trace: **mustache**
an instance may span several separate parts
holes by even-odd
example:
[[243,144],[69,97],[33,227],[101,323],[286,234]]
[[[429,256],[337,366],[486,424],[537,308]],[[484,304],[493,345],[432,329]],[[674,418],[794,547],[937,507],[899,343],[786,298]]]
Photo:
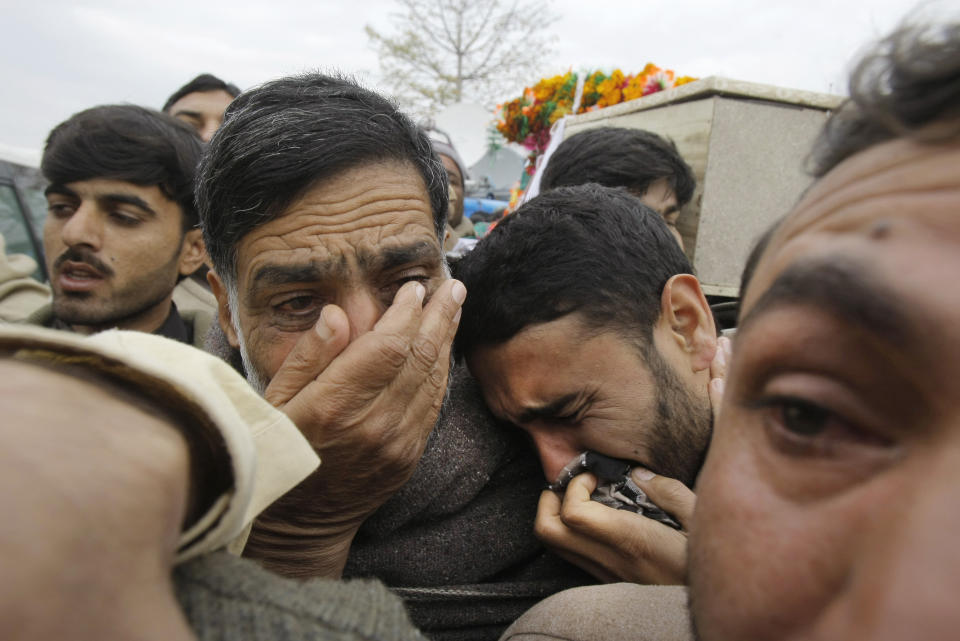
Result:
[[114,270],[94,255],[90,250],[84,248],[70,247],[54,261],[54,269],[60,268],[65,262],[69,261],[79,263],[85,263],[104,276],[107,277],[114,275]]

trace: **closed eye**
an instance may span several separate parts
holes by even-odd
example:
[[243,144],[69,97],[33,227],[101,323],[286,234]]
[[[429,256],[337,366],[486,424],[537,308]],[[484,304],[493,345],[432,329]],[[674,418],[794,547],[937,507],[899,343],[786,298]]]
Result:
[[122,226],[129,227],[135,227],[141,224],[143,221],[137,216],[126,213],[122,211],[114,211],[109,215],[113,221]]
[[50,203],[48,206],[48,213],[57,218],[66,218],[73,215],[76,210],[76,205],[69,203]]

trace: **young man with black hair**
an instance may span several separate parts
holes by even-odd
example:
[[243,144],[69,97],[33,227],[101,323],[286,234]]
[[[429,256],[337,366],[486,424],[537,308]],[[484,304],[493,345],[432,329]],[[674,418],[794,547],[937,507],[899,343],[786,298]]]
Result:
[[43,231],[44,252],[53,293],[53,302],[30,315],[28,323],[88,334],[115,327],[164,335],[182,342],[200,345],[213,318],[199,310],[190,318],[182,318],[171,298],[178,281],[202,265],[205,255],[193,194],[193,183],[201,152],[201,142],[188,127],[164,114],[132,105],[99,106],[79,113],[52,129],[40,165],[49,185],[46,190],[48,212]]
[[[960,520],[960,299],[955,281],[960,264],[960,22],[927,27],[903,26],[867,55],[852,74],[849,101],[830,118],[813,150],[815,181],[789,215],[762,237],[746,274],[736,343],[710,448],[696,487],[698,498],[689,540],[689,598],[693,637],[707,641],[760,641],[790,639],[955,640],[960,619],[953,596],[960,588],[960,564],[955,533]],[[644,599],[648,588],[606,585],[603,599],[593,589],[572,591],[545,602],[519,622],[504,639],[542,638],[562,631],[565,638],[650,638],[651,620],[622,618],[602,635],[573,631],[580,604],[588,603],[592,620],[612,620]],[[661,609],[660,619],[682,620],[683,610],[674,602],[673,613]],[[675,640],[691,634],[675,628]]]
[[676,241],[683,247],[683,242],[676,225],[680,211],[692,198],[696,183],[692,169],[679,154],[674,143],[652,132],[638,129],[611,127],[597,127],[574,135],[564,140],[552,154],[541,179],[540,188],[541,193],[557,187],[595,183],[610,187],[623,187],[663,217]]
[[199,75],[172,94],[163,106],[162,111],[186,123],[194,129],[204,142],[208,142],[222,123],[224,111],[233,99],[240,94],[240,89],[235,85],[226,82],[208,73]]
[[[456,342],[493,413],[525,431],[536,446],[547,483],[555,482],[568,464],[586,450],[629,461],[648,470],[640,483],[655,499],[664,495],[668,502],[660,506],[685,524],[693,503],[692,488],[709,442],[712,416],[707,388],[718,338],[711,313],[688,261],[658,214],[625,191],[590,184],[551,190],[536,197],[506,219],[457,265],[457,276],[470,288]],[[682,583],[685,573],[685,534],[653,520],[588,501],[598,482],[591,474],[574,478],[562,499],[549,489],[542,495],[536,531],[546,543],[599,578],[658,583]],[[655,472],[660,480],[648,484]]]

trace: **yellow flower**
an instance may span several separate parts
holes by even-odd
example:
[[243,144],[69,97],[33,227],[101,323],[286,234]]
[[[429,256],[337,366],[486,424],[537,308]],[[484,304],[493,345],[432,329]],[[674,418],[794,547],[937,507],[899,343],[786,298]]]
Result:
[[638,74],[631,77],[627,85],[623,90],[623,100],[625,101],[632,100],[636,98],[642,97],[644,87],[646,84],[646,76],[643,74]]
[[597,86],[597,90],[601,97],[597,104],[604,106],[610,106],[621,102],[622,96],[622,87],[624,83],[624,77],[621,69],[615,69],[611,75]]
[[550,115],[548,120],[550,125],[552,125],[561,118],[571,112],[571,106],[565,104],[563,105],[558,105],[554,111]]

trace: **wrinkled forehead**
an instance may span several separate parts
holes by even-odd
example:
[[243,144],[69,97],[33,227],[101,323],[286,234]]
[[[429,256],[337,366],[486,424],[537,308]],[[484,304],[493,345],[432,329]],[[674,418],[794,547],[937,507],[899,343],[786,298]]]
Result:
[[877,145],[850,157],[813,185],[774,233],[759,262],[744,298],[743,309],[747,311],[783,269],[797,260],[822,250],[826,241],[881,234],[891,225],[925,226],[956,237],[960,227],[960,141],[937,145],[899,139]]
[[327,264],[326,269],[349,270],[376,270],[413,262],[432,266],[442,264],[442,252],[435,229],[429,198],[422,179],[413,167],[405,164],[386,163],[356,167],[314,185],[277,217],[251,230],[238,243],[238,275],[241,281],[273,265],[296,265],[315,268]]

